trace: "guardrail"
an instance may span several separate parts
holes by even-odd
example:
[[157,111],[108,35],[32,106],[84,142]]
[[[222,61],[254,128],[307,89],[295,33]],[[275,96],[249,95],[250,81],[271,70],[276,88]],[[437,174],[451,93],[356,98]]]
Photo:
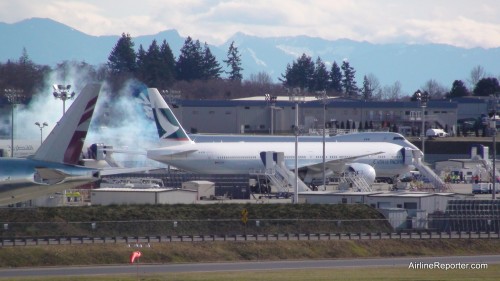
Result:
[[17,246],[50,245],[69,245],[73,244],[122,243],[131,244],[144,243],[199,242],[230,241],[291,241],[336,240],[371,240],[394,239],[500,239],[500,232],[476,232],[454,231],[446,232],[418,231],[416,232],[390,232],[364,233],[360,232],[354,233],[288,233],[266,234],[244,234],[222,235],[179,235],[157,236],[125,236],[103,237],[73,236],[22,237],[6,237],[0,238],[0,247]]

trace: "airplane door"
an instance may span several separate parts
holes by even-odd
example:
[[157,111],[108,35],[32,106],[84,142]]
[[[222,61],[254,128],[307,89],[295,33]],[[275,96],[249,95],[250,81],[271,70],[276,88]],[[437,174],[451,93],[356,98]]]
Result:
[[413,149],[408,147],[404,147],[401,151],[402,152],[403,162],[404,165],[411,165],[413,162]]

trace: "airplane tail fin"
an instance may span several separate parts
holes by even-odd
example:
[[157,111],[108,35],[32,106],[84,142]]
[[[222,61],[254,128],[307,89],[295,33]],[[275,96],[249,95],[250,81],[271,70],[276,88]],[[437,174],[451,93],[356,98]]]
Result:
[[188,143],[193,143],[193,142],[186,133],[178,121],[171,109],[160,94],[157,89],[153,88],[148,88],[148,94],[151,105],[152,110],[154,119],[157,127],[159,138],[164,141],[168,145],[172,145]]
[[52,162],[71,164],[78,164],[86,136],[102,84],[93,83],[85,86],[72,104],[39,148],[33,157],[34,159]]

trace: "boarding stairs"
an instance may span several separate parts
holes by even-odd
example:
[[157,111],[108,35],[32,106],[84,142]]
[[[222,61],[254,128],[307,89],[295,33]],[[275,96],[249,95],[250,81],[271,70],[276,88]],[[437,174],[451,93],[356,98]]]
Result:
[[[289,170],[286,166],[284,160],[283,153],[269,152],[261,152],[261,158],[265,166],[265,169],[260,171],[251,171],[250,174],[259,176],[261,175],[266,176],[272,185],[276,187],[279,193],[285,193],[294,192],[295,182],[295,173]],[[309,187],[298,177],[298,191],[310,191]]]
[[347,186],[352,187],[353,190],[359,192],[369,192],[373,191],[372,188],[367,182],[363,176],[358,173],[354,172],[344,172],[340,178],[340,185],[343,186]]
[[424,189],[433,189],[431,190],[442,192],[447,191],[451,191],[451,186],[443,181],[432,169],[423,163],[421,158],[419,157],[414,159],[414,164],[416,169],[425,177],[430,180],[430,188],[426,188],[424,185]]
[[[490,176],[490,181],[491,183],[493,178],[494,180],[493,172],[493,168],[492,161],[490,161],[490,159],[481,158],[481,161],[484,167],[487,171],[489,176]],[[498,178],[500,175],[500,174],[497,168],[495,175]]]

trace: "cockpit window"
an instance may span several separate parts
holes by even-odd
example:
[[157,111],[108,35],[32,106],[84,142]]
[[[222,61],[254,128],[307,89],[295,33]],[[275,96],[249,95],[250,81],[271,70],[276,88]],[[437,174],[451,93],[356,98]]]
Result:
[[404,140],[404,138],[402,137],[397,136],[392,139],[394,140]]

